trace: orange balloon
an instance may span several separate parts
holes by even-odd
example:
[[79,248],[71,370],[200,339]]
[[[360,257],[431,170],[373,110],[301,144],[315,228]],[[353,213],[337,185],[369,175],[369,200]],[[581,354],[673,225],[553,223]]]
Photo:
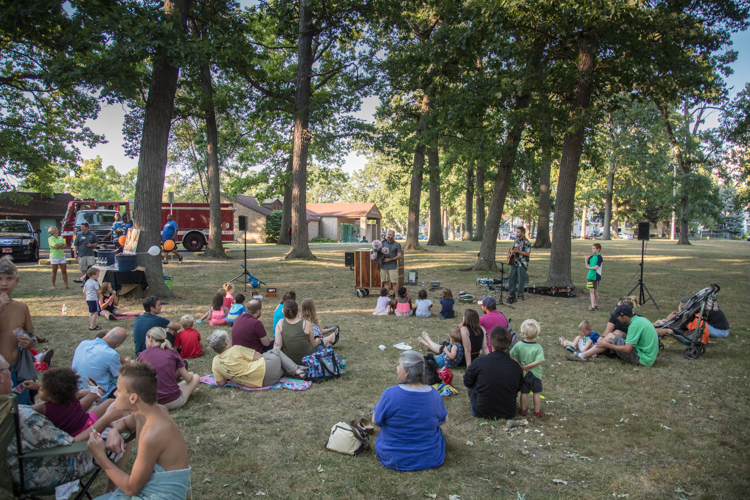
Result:
[[175,242],[172,240],[166,240],[163,244],[163,249],[166,251],[172,251],[175,247]]
[[123,235],[119,237],[118,241],[121,246],[124,246],[126,242],[127,237],[124,235]]

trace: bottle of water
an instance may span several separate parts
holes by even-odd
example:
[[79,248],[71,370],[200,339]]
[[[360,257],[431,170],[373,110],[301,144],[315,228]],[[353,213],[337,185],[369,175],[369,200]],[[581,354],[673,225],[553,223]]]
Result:
[[343,374],[344,374],[346,369],[346,357],[344,356],[343,355],[340,359],[340,365],[339,363],[340,373]]
[[425,283],[423,279],[422,281],[422,287],[426,286],[425,285]]
[[63,304],[62,307],[62,315],[67,315],[67,309],[65,304]]

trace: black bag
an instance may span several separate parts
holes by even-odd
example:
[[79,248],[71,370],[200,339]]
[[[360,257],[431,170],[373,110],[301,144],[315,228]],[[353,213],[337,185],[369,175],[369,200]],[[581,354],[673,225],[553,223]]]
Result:
[[439,366],[435,360],[433,354],[428,354],[424,356],[425,360],[425,369],[426,381],[427,385],[431,385],[438,384],[442,383],[442,379],[439,376],[437,372]]

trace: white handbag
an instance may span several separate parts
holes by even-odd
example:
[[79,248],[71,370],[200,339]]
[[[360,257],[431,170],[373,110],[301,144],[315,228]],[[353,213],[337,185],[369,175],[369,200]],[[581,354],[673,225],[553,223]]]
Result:
[[370,446],[368,434],[355,423],[339,422],[332,427],[329,438],[325,444],[326,448],[330,450],[349,455],[358,455],[365,451],[370,449]]

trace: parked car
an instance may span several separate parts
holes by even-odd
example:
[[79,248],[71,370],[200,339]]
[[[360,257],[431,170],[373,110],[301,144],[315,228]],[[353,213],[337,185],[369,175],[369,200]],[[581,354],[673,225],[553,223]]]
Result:
[[11,255],[14,260],[25,259],[36,262],[39,260],[39,235],[41,231],[33,228],[30,222],[26,220],[0,220],[0,255]]
[[419,240],[426,240],[429,238],[426,235],[422,234],[421,233],[418,237]]
[[621,239],[633,239],[633,235],[631,234],[619,232],[618,234]]
[[398,234],[395,234],[394,238],[395,240],[399,240],[403,239],[403,237],[400,233],[396,233]]

